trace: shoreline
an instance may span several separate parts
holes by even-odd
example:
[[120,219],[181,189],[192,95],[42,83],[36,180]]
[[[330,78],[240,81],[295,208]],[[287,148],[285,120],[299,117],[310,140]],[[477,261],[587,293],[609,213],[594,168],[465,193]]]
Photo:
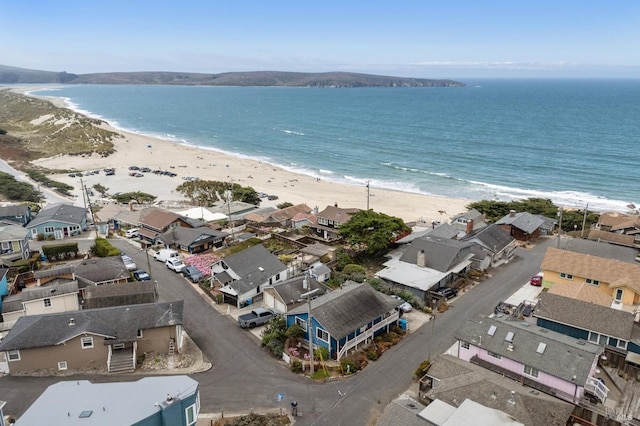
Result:
[[[105,123],[102,127],[119,134],[122,138],[114,140],[115,153],[105,158],[97,155],[85,156],[68,156],[64,155],[31,161],[35,165],[52,169],[72,169],[85,172],[110,167],[117,169],[114,177],[101,174],[83,176],[83,184],[88,188],[97,183],[108,187],[110,193],[119,192],[141,191],[156,195],[159,201],[182,200],[181,196],[174,189],[185,181],[181,178],[192,176],[205,180],[229,181],[253,188],[257,191],[278,196],[278,200],[272,201],[263,200],[261,206],[273,206],[286,201],[295,204],[305,203],[312,208],[317,207],[320,211],[330,204],[346,208],[367,209],[367,187],[327,181],[255,160],[232,155],[216,150],[131,132],[114,127],[102,118]],[[421,194],[389,189],[369,188],[369,207],[374,211],[401,218],[406,222],[422,221],[429,224],[433,221],[447,221],[453,216],[466,211],[466,205],[473,200]],[[130,177],[128,167],[132,165],[172,171],[179,176],[173,178],[147,173],[141,178]],[[21,94],[46,100],[61,108],[70,109],[63,98],[37,95],[30,93],[43,88],[12,88]],[[53,179],[74,185],[77,203],[83,201],[80,191],[79,178],[62,175],[52,175]]]

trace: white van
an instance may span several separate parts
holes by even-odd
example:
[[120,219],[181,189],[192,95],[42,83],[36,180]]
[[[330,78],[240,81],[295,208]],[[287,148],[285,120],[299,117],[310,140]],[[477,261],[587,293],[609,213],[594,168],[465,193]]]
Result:
[[173,258],[178,258],[179,256],[178,252],[176,250],[170,249],[162,249],[155,253],[154,258],[156,261],[165,262],[170,259]]
[[132,229],[127,230],[125,234],[126,237],[129,238],[133,238],[138,236],[139,229],[137,228],[130,228]]

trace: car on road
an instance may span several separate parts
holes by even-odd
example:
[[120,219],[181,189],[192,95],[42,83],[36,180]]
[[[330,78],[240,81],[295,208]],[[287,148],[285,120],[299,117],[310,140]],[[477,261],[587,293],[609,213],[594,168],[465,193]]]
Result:
[[395,295],[391,295],[391,297],[397,300],[399,304],[398,303],[397,309],[405,313],[411,312],[413,308],[411,304],[407,302],[399,296]]
[[172,270],[177,273],[181,272],[186,266],[183,262],[179,257],[175,257],[168,259],[165,263],[168,269]]
[[131,228],[126,231],[125,235],[127,238],[131,238],[138,237],[139,233],[139,229],[137,228]]
[[203,277],[203,275],[195,266],[189,265],[190,266],[186,266],[182,269],[182,273],[185,278],[188,278],[191,282],[196,283],[201,281]]
[[443,287],[445,288],[440,288],[436,291],[443,296],[448,300],[453,298],[457,296],[458,294],[458,290],[453,288]]
[[138,281],[150,281],[151,279],[151,277],[148,272],[147,272],[143,270],[137,270],[133,272],[133,274],[134,278]]
[[530,280],[530,284],[533,286],[541,286],[542,284],[542,278],[544,278],[540,275],[534,275]]

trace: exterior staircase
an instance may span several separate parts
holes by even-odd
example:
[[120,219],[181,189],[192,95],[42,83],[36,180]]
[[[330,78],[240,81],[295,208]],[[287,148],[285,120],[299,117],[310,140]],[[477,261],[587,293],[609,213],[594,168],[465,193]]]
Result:
[[171,338],[169,343],[169,347],[168,354],[169,356],[173,356],[175,353],[175,339]]
[[131,350],[119,350],[113,352],[111,358],[109,365],[109,373],[129,373],[134,371],[135,369],[134,365],[133,354]]

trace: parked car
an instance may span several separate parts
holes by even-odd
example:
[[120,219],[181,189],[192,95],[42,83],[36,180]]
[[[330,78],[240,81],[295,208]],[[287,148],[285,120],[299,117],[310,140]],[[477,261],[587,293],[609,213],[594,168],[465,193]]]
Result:
[[279,197],[276,195],[268,195],[268,200],[277,200]]
[[151,277],[148,272],[147,272],[143,270],[137,270],[133,272],[133,274],[134,278],[138,281],[150,281],[151,279]]
[[128,230],[127,230],[125,234],[125,235],[127,238],[131,238],[138,237],[139,233],[139,229],[137,228],[132,228]]
[[278,312],[271,309],[263,308],[256,308],[249,313],[242,315],[238,316],[238,322],[242,328],[252,328],[266,323],[270,320],[278,315]]
[[133,271],[137,270],[137,267],[135,263],[132,258],[127,255],[121,255],[121,257],[125,266],[128,271]]
[[457,296],[458,292],[457,289],[444,287],[446,288],[441,288],[437,290],[437,293],[439,293],[445,297],[448,300]]
[[179,256],[177,251],[172,249],[162,249],[160,250],[154,254],[154,260],[164,262],[166,263],[166,261],[172,258],[178,258]]
[[173,257],[169,259],[168,259],[165,263],[168,269],[172,270],[177,273],[181,272],[186,266],[183,262],[179,257]]
[[191,282],[196,283],[201,281],[203,277],[203,275],[195,266],[189,265],[190,266],[186,266],[182,269],[182,273],[184,277],[188,278]]
[[399,304],[398,303],[397,309],[405,313],[411,312],[412,310],[412,306],[411,304],[407,302],[399,296],[395,295],[391,295],[391,297],[397,300],[398,300]]
[[541,286],[542,284],[542,278],[544,278],[540,275],[534,275],[530,280],[530,284],[533,286]]

